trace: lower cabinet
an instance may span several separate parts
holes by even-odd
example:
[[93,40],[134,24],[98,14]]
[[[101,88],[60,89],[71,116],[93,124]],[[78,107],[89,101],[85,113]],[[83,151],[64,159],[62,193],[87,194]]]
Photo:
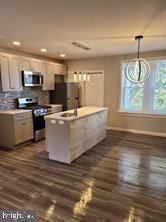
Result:
[[15,139],[15,143],[16,145],[24,142],[29,140],[33,138],[33,124],[32,119],[29,119],[20,121],[14,123],[14,127]]
[[0,112],[0,146],[11,148],[13,148],[13,149],[28,141],[33,139],[34,137],[33,131],[33,127],[32,112],[30,111],[25,111],[22,113],[17,113],[17,111],[13,112],[14,111],[3,111],[5,112]]

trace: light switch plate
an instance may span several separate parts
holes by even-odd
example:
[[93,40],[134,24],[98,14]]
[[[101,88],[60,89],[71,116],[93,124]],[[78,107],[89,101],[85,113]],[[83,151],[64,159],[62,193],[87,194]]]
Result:
[[51,120],[51,124],[56,124],[56,120]]
[[62,125],[64,124],[64,121],[63,120],[59,120],[59,124]]

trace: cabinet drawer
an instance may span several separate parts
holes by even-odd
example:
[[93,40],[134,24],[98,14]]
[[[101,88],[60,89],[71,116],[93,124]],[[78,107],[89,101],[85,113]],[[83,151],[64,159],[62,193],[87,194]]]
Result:
[[20,113],[16,114],[13,116],[14,122],[19,121],[25,119],[32,118],[32,112],[23,112],[25,113]]

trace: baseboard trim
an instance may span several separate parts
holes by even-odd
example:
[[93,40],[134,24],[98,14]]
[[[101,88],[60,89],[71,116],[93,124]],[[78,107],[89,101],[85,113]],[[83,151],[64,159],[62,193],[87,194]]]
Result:
[[107,127],[108,130],[122,131],[127,132],[135,133],[140,134],[149,135],[153,136],[166,137],[166,133],[160,133],[156,132],[144,131],[132,129],[123,128],[117,127]]

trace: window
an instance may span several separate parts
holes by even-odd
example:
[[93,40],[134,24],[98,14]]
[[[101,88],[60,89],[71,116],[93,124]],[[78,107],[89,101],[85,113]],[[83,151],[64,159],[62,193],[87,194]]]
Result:
[[159,60],[149,60],[150,68],[151,71],[150,76],[145,82],[138,84],[131,83],[131,82],[126,79],[125,74],[125,68],[127,63],[126,62],[122,62],[122,73],[121,94],[121,111],[127,112],[154,113],[162,114],[166,114],[166,59],[161,59]]

